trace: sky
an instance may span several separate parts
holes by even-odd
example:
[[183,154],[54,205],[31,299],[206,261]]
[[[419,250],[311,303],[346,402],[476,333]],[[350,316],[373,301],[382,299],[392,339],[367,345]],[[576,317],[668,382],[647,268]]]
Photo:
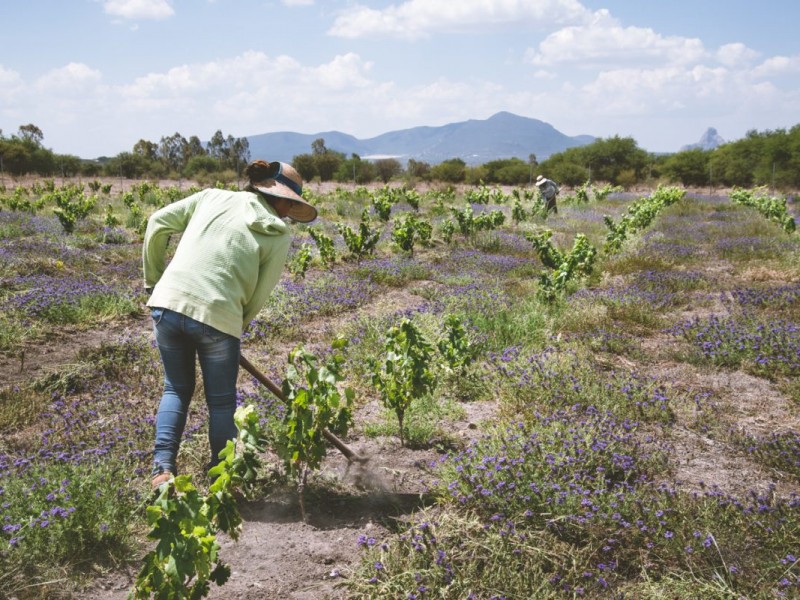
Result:
[[[544,121],[568,136],[631,137],[648,152],[676,152],[712,127],[728,142],[742,138],[750,131],[788,130],[800,122],[800,2],[794,0],[477,0],[4,0],[0,6],[0,129],[5,138],[17,135],[20,126],[33,124],[43,132],[43,145],[56,153],[92,158],[130,152],[139,140],[155,142],[174,133],[207,141],[218,131],[236,138],[283,131],[311,134],[338,131],[363,139],[402,129],[488,118],[501,110]],[[276,148],[274,157],[252,157],[285,160]]]

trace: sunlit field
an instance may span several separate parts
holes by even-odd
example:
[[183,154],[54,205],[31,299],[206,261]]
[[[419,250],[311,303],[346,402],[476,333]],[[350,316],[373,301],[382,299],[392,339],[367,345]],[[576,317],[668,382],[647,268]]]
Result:
[[[288,378],[287,355],[300,346],[314,358],[337,372],[335,386],[352,393],[351,422],[338,430],[343,438],[380,439],[421,456],[423,477],[418,508],[382,524],[381,535],[350,540],[359,553],[337,581],[337,597],[360,599],[800,598],[800,385],[800,239],[794,229],[794,201],[764,189],[696,192],[666,186],[636,194],[596,184],[560,194],[558,214],[546,214],[534,188],[324,188],[308,185],[305,196],[319,208],[320,219],[309,226],[297,226],[282,282],[243,336],[243,351],[275,382]],[[142,233],[149,213],[197,189],[140,182],[129,185],[43,181],[0,189],[0,598],[83,598],[98,574],[127,567],[137,572],[154,539],[148,519],[150,453],[162,375],[146,309],[141,270]],[[312,457],[298,464],[279,460],[293,416],[285,405],[243,376],[239,403],[256,409],[263,465],[247,493],[251,503],[304,483],[305,511],[344,492]],[[196,399],[178,461],[200,494],[210,494],[204,405]],[[484,416],[463,433],[452,424],[479,405]],[[187,582],[203,579],[191,566]],[[29,376],[31,360],[42,366]]]

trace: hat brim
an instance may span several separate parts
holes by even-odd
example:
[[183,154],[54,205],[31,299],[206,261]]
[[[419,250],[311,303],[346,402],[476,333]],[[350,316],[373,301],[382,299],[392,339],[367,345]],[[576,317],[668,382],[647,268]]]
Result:
[[289,187],[273,179],[268,179],[255,186],[257,190],[266,195],[273,196],[290,200],[292,203],[287,215],[295,221],[302,223],[307,223],[316,219],[318,214],[317,209],[306,201]]

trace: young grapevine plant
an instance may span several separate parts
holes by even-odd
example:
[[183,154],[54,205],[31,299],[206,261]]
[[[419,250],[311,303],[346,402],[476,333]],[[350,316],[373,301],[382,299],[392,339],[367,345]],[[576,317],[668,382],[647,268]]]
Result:
[[336,434],[345,435],[352,421],[352,406],[355,392],[349,387],[340,392],[337,385],[342,379],[341,371],[344,359],[340,351],[349,344],[345,338],[337,338],[332,345],[332,352],[322,366],[316,356],[299,346],[290,353],[287,375],[282,385],[282,390],[288,404],[278,436],[276,451],[284,462],[287,471],[298,483],[300,506],[304,521],[306,516],[303,496],[303,492],[308,471],[318,469],[327,452],[327,447],[324,433],[326,429]]
[[336,258],[336,252],[334,243],[332,239],[318,228],[310,228],[308,231],[318,248],[321,261],[326,268],[330,268],[335,264]]
[[414,247],[417,241],[423,244],[429,243],[432,233],[432,227],[430,223],[420,218],[413,214],[407,214],[396,220],[393,225],[392,239],[399,249],[409,254],[413,254]]
[[304,279],[313,257],[311,244],[303,243],[291,262],[290,261],[289,268],[290,272],[297,277]]
[[338,224],[338,228],[351,255],[359,260],[363,257],[374,252],[376,246],[380,238],[380,230],[371,227],[367,208],[362,213],[358,233],[352,230],[349,226],[342,224]]
[[543,264],[551,270],[542,272],[539,277],[539,288],[536,294],[545,301],[552,301],[563,291],[571,280],[591,274],[597,254],[597,250],[588,240],[584,234],[577,234],[574,241],[573,246],[569,253],[565,253],[553,246],[550,240],[553,232],[546,230],[539,234],[526,236],[537,252]]
[[762,214],[765,218],[778,224],[786,233],[793,233],[796,229],[796,223],[793,217],[788,213],[787,209],[786,198],[782,197],[771,197],[767,195],[765,187],[756,188],[755,190],[747,190],[735,187],[730,194],[730,198],[734,203],[739,204],[753,208]]
[[659,187],[650,197],[642,198],[630,205],[626,214],[621,217],[617,224],[606,214],[603,218],[605,223],[609,230],[603,250],[608,254],[614,254],[620,251],[625,241],[632,235],[648,227],[663,209],[681,200],[685,194],[685,190],[673,187]]
[[385,344],[385,352],[380,362],[374,360],[370,362],[373,373],[372,382],[380,392],[383,405],[394,411],[398,419],[401,446],[405,446],[404,423],[404,416],[412,401],[422,397],[433,389],[434,381],[431,365],[434,349],[410,319],[403,319],[399,324],[390,328],[387,333]]
[[220,544],[217,540],[217,532],[225,532],[234,540],[238,538],[242,521],[233,494],[234,490],[240,490],[246,495],[252,487],[260,462],[257,454],[264,450],[264,439],[261,433],[258,414],[252,406],[238,407],[234,417],[238,430],[237,440],[230,440],[220,454],[220,462],[209,471],[209,476],[215,479],[207,495],[202,495],[188,475],[178,476],[158,488],[156,498],[146,510],[148,523],[152,528],[147,537],[157,541],[156,547],[145,556],[144,563],[128,596],[129,600],[156,598],[168,600],[198,599],[208,596],[211,581],[221,586],[229,579],[231,569],[219,559]]
[[463,374],[475,359],[477,350],[470,340],[460,318],[456,315],[450,314],[445,319],[445,336],[437,342],[437,347],[444,360],[449,371],[456,374]]

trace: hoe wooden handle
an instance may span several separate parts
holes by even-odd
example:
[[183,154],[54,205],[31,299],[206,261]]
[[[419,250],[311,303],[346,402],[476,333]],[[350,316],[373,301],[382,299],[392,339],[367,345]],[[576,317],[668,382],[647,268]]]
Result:
[[[281,388],[261,372],[247,359],[240,354],[240,365],[278,398],[285,403],[289,402],[284,395]],[[327,429],[323,429],[322,433],[327,440],[333,445],[351,462],[366,463],[370,459],[360,456],[354,452],[339,438]]]

